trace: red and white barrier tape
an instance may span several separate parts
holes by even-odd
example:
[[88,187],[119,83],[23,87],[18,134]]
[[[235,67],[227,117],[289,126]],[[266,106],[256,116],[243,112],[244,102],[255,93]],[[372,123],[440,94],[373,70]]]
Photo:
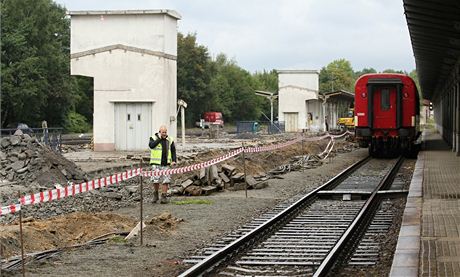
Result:
[[78,184],[72,184],[65,187],[44,191],[38,193],[25,195],[18,199],[19,204],[14,204],[6,206],[0,208],[0,216],[15,212],[20,210],[21,205],[30,205],[40,203],[49,202],[54,200],[58,200],[75,195],[104,187],[124,181],[132,178],[138,176],[141,172],[140,168],[134,169],[97,179],[96,179]]
[[228,159],[237,155],[243,151],[243,147],[238,149],[230,152],[229,153],[211,160],[200,163],[182,167],[161,170],[147,171],[143,170],[144,177],[145,176],[156,176],[167,175],[183,173],[192,171],[211,166],[218,163]]
[[[23,196],[18,200],[19,204],[13,204],[6,206],[0,208],[0,216],[16,212],[20,210],[22,205],[29,205],[57,200],[104,187],[124,181],[140,175],[141,173],[145,176],[154,176],[178,174],[184,173],[201,169],[219,163],[237,155],[244,151],[246,153],[255,153],[276,150],[302,141],[318,141],[329,137],[332,139],[341,137],[351,132],[348,131],[343,134],[337,136],[329,135],[330,134],[320,137],[306,138],[302,137],[286,142],[267,146],[257,147],[240,148],[219,157],[200,163],[182,167],[162,170],[148,171],[142,170],[139,168],[131,170],[105,177],[78,184],[72,184],[68,186]],[[326,152],[329,147],[329,143],[325,150]]]

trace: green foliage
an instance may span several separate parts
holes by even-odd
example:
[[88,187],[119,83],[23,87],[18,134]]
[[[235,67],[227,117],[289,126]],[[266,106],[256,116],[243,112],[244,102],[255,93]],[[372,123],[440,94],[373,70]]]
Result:
[[407,76],[407,72],[406,72],[402,70],[386,69],[381,72],[383,73],[391,73],[406,74]]
[[66,17],[64,8],[49,0],[1,0],[1,7],[2,21],[1,28],[2,60],[1,58],[2,98],[1,106],[2,120],[0,127],[19,122],[25,122],[32,126],[36,125],[43,120],[47,120],[50,126],[62,124],[65,120],[65,115],[71,107],[69,68],[69,21]]
[[340,60],[335,60],[327,65],[321,69],[319,78],[320,82],[319,88],[322,93],[330,91],[344,90],[347,91],[353,91],[354,81],[355,81],[354,76],[355,75],[349,61],[345,59],[338,59]]
[[358,71],[354,72],[354,77],[356,81],[360,76],[361,76],[365,74],[373,73],[377,73],[377,71],[373,68],[364,68],[360,71]]
[[418,76],[417,72],[415,69],[411,71],[408,75],[413,79],[415,83],[420,96],[422,95],[421,92]]
[[119,235],[116,235],[114,236],[109,239],[109,243],[118,244],[126,244],[128,241],[123,237]]
[[213,203],[211,200],[195,199],[186,199],[188,200],[173,201],[172,204],[177,205],[181,205],[198,204],[204,204],[209,205]]
[[198,121],[204,112],[209,111],[217,111],[222,112],[225,122],[231,122],[239,120],[254,120],[259,118],[264,104],[264,100],[255,95],[254,90],[268,87],[273,88],[277,83],[276,72],[259,74],[257,78],[252,76],[249,72],[239,67],[234,60],[230,60],[223,54],[218,54],[214,60],[209,56],[207,48],[196,43],[196,34],[189,34],[185,36],[179,33],[178,38],[178,98],[182,99],[188,103],[188,107],[186,111],[187,125],[192,126],[194,122]]
[[[277,72],[274,70],[268,72],[264,70],[263,72],[256,72],[253,76],[254,81],[256,90],[260,90],[265,91],[277,93],[278,91],[278,79]],[[260,97],[262,101],[261,106],[262,111],[265,116],[261,115],[258,119],[262,121],[267,121],[270,116],[271,111],[270,102],[268,99]],[[279,101],[275,100],[273,105],[273,109],[274,117],[276,117],[278,113],[278,102]],[[268,118],[264,117],[267,116]]]
[[86,118],[82,115],[73,111],[72,111],[68,113],[67,118],[66,116],[65,128],[67,132],[78,133],[83,133],[91,131],[91,125],[88,123]]
[[200,120],[200,115],[204,112],[203,105],[207,100],[207,88],[211,78],[210,58],[206,47],[198,45],[196,42],[196,34],[189,34],[185,36],[180,33],[178,35],[177,84],[177,88],[178,98],[183,100],[188,103],[188,107],[186,110],[186,116],[188,125],[193,125],[194,122]]
[[71,89],[72,105],[71,107],[72,111],[76,111],[80,114],[84,116],[88,122],[92,124],[93,120],[93,101],[94,97],[93,78],[84,76],[71,76]]

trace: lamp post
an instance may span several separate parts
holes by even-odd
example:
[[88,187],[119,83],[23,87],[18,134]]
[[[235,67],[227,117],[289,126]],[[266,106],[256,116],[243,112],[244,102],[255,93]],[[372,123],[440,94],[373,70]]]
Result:
[[182,142],[182,146],[185,146],[185,108],[187,108],[187,104],[184,100],[180,99],[178,101],[179,108],[180,106],[181,116],[181,130]]
[[256,95],[264,97],[268,99],[269,99],[271,106],[271,114],[270,119],[272,125],[273,123],[273,107],[274,99],[275,101],[278,97],[278,94],[273,93],[275,92],[270,92],[257,90],[255,91]]

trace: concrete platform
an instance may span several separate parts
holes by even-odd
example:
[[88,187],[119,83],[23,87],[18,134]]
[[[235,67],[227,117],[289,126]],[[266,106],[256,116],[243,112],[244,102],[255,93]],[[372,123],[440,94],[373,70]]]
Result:
[[443,140],[439,134],[432,131],[424,131],[424,149],[419,154],[411,184],[402,224],[390,276],[460,276],[460,157],[456,156]]

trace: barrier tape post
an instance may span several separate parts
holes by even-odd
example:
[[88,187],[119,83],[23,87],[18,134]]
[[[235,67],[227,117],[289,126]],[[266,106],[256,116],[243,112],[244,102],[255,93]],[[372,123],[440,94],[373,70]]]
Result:
[[2,276],[2,263],[3,253],[4,247],[2,243],[0,243],[0,276]]
[[[21,256],[22,272],[22,276],[25,277],[25,268],[24,251],[23,233],[22,220],[22,207],[19,211],[19,222],[20,234],[21,252]],[[18,198],[21,199],[21,195],[19,191],[18,194]]]
[[140,167],[141,173],[140,175],[139,173],[140,179],[140,246],[143,246],[143,201],[143,173],[142,175],[143,169],[143,159],[141,155]]
[[304,133],[302,133],[301,136],[301,148],[302,146],[301,155],[305,154],[304,153]]
[[247,177],[245,158],[245,153],[244,148],[245,150],[244,142],[242,142],[242,149],[243,147],[242,155],[243,161],[244,175],[245,191],[245,196],[247,199]]

